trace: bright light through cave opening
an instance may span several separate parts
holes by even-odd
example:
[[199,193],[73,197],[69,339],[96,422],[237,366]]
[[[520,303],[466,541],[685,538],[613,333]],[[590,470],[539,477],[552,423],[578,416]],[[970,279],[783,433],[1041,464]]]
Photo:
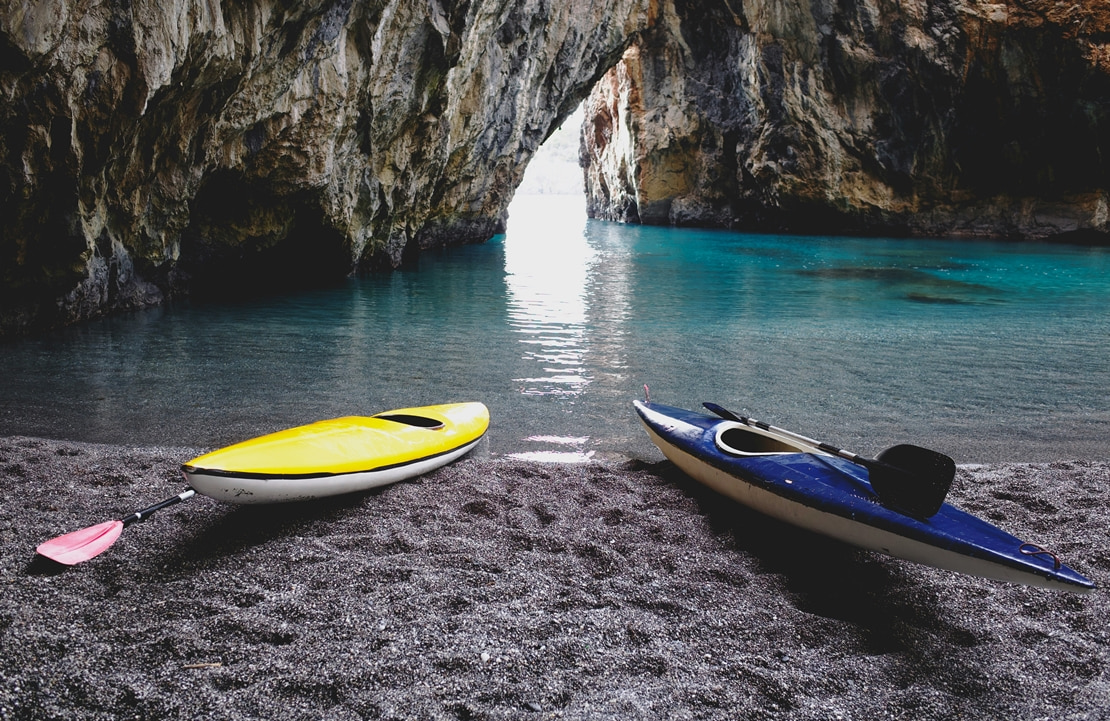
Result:
[[585,193],[583,171],[579,165],[579,152],[580,134],[584,113],[584,102],[555,130],[537,151],[529,163],[520,186],[516,190],[509,212],[510,217],[527,202],[521,198],[528,197],[534,201],[536,196],[573,196],[582,200],[582,214],[585,215]]
[[[526,398],[574,397],[583,393],[593,380],[587,361],[591,302],[590,279],[599,258],[586,235],[586,202],[583,172],[578,163],[579,136],[584,111],[581,105],[541,146],[532,159],[509,208],[504,250],[509,321],[521,345],[520,373],[512,379]],[[577,463],[591,460],[590,438],[576,434],[531,436],[520,440],[528,450],[514,453],[513,457],[536,461]]]

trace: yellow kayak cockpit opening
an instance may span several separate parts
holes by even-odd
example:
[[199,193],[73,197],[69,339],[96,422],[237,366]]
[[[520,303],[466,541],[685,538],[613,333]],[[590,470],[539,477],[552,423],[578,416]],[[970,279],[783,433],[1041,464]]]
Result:
[[446,424],[443,420],[429,417],[409,414],[381,414],[373,417],[407,425],[432,430],[444,428]]

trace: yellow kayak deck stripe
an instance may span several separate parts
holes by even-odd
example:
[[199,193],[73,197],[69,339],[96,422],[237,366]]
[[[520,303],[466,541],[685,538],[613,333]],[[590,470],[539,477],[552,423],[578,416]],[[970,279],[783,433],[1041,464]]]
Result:
[[301,479],[324,478],[360,473],[388,470],[414,464],[451,453],[459,449],[476,442],[480,436],[453,447],[423,456],[389,464],[356,468],[340,471],[321,471],[300,473],[239,471],[207,468],[185,464],[181,467],[188,473],[202,473],[210,476],[221,477],[255,479],[263,480],[272,479]]

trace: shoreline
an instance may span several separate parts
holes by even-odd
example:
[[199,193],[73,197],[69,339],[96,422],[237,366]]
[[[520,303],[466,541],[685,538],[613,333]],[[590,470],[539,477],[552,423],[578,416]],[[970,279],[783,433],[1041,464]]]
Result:
[[1110,599],[1110,461],[960,465],[951,502],[1050,550],[1101,586],[1086,596],[1029,588],[940,571],[833,543],[763,517],[702,488],[661,460],[552,465],[477,454],[419,478],[359,494],[278,506],[237,507],[198,497],[127,529],[114,546],[96,559],[64,570],[33,559],[34,546],[51,537],[129,513],[182,490],[178,466],[200,449],[115,446],[8,435],[0,446],[0,718],[404,718],[535,719],[775,718],[1100,718],[1110,706]]

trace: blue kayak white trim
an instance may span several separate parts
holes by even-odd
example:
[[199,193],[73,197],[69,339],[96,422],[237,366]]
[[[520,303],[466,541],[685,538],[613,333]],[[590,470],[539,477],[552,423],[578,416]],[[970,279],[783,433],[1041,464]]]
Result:
[[[714,431],[659,412],[648,405],[636,401],[636,408],[651,440],[674,465],[691,477],[721,494],[770,517],[864,549],[939,568],[997,580],[1073,592],[1089,592],[1095,585],[1064,566],[1064,571],[1073,575],[1075,580],[1031,564],[1023,568],[992,560],[988,555],[976,555],[946,548],[916,534],[905,535],[833,511],[830,504],[804,503],[797,495],[785,491],[793,482],[787,475],[777,485],[768,483],[766,487],[746,480],[676,445],[665,433],[688,439],[704,433],[706,446],[720,437],[720,428]],[[775,455],[801,457],[790,453],[744,453],[755,462]],[[718,444],[712,452],[724,455]],[[828,456],[816,449],[809,453]],[[731,421],[715,421],[730,427]],[[1015,550],[1021,541],[1015,539]]]

